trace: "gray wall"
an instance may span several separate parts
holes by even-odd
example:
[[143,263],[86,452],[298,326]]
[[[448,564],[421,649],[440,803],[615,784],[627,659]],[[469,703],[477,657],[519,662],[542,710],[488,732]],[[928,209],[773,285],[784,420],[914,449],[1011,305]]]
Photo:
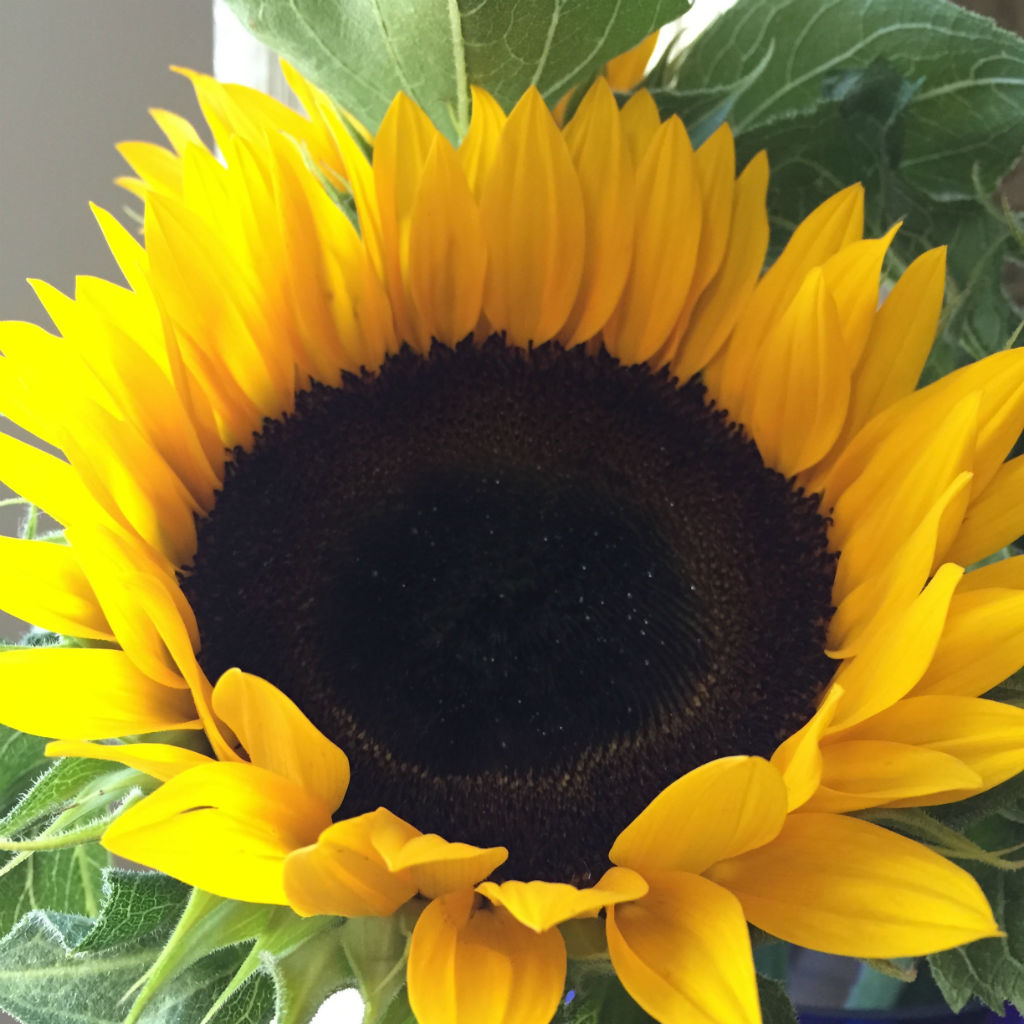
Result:
[[[0,0],[0,319],[31,320],[48,326],[47,318],[24,279],[38,276],[66,292],[72,290],[76,273],[118,278],[118,273],[87,206],[91,200],[118,214],[134,200],[111,181],[128,170],[113,146],[123,139],[162,139],[146,109],[163,106],[196,120],[198,111],[189,83],[168,69],[172,63],[210,72],[212,65],[212,0]],[[15,533],[19,517],[16,509],[0,508],[0,533]],[[21,628],[6,616],[0,616],[0,635],[20,634]],[[13,430],[9,422],[0,417],[0,430]],[[0,486],[0,499],[11,494]]]

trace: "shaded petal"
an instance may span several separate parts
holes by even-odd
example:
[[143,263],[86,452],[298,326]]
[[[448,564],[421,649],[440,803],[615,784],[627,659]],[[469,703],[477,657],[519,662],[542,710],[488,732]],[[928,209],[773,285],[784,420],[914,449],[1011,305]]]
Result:
[[766,463],[789,477],[809,467],[827,454],[838,435],[846,415],[850,378],[848,355],[837,342],[841,337],[841,322],[823,272],[815,269],[808,275],[794,299],[761,344],[747,388],[735,412],[747,426]]
[[945,247],[940,247],[926,252],[913,261],[894,286],[874,318],[864,355],[854,375],[847,426],[843,434],[850,437],[873,416],[914,390],[934,340],[940,314],[945,281]]
[[904,613],[871,637],[858,655],[844,663],[834,678],[845,690],[831,728],[836,730],[854,725],[890,706],[910,691],[922,677],[931,660],[943,631],[951,598],[963,572],[959,566],[948,564],[941,567],[923,591]]
[[914,694],[949,694],[973,697],[985,693],[1024,666],[1024,590],[980,589],[963,592],[963,580],[960,589],[953,595],[944,629],[929,667],[913,690]]
[[604,77],[613,90],[623,92],[632,91],[643,78],[646,67],[655,49],[659,33],[656,30],[635,46],[607,62],[603,72]]
[[566,963],[565,945],[557,928],[538,934],[518,922],[506,910],[484,903],[477,905],[479,898],[470,888],[435,900],[422,913],[414,928],[410,948],[407,979],[410,1005],[419,1024],[549,1024],[563,993]]
[[695,268],[701,233],[702,199],[694,151],[680,119],[673,117],[659,126],[636,170],[636,215],[632,265],[617,309],[603,329],[604,339],[609,351],[627,366],[647,360],[664,345],[686,302]]
[[315,843],[291,853],[284,865],[283,882],[289,905],[300,915],[336,914],[342,916],[388,916],[415,894],[417,887],[409,871],[391,871],[381,850],[390,851],[418,835],[418,831],[383,808],[332,824],[319,834]]
[[539,93],[532,86],[517,103],[504,129],[480,200],[482,221],[488,245],[488,268],[484,298],[485,315],[497,329],[505,329],[513,344],[545,341],[556,335],[565,322],[576,300],[583,266],[585,221],[582,191],[566,145]]
[[94,743],[77,740],[54,740],[47,745],[45,752],[48,757],[76,757],[117,762],[158,779],[165,781],[184,771],[202,764],[211,763],[211,759],[205,755],[190,749],[164,743]]
[[631,265],[635,218],[636,193],[634,173],[623,136],[616,102],[605,80],[598,77],[588,91],[564,133],[569,152],[580,179],[586,219],[586,246],[579,294],[562,334],[568,345],[594,336],[608,320],[621,297]]
[[649,1014],[663,1024],[760,1024],[761,1018],[753,960],[746,922],[739,901],[722,887],[694,874],[666,873],[650,877],[651,893],[637,902],[609,908],[607,923],[608,948],[617,976],[634,1000]]
[[977,791],[983,786],[981,776],[957,757],[924,747],[898,742],[845,738],[821,747],[823,762],[821,785],[805,806],[805,810],[843,812],[877,806],[905,798],[914,798],[951,790]]
[[231,668],[221,676],[213,690],[212,706],[215,713],[231,728],[245,748],[252,763],[268,769],[297,783],[334,811],[341,803],[348,787],[350,775],[348,759],[344,752],[320,732],[290,698],[263,678]]
[[[1024,770],[1024,709],[996,701],[960,696],[913,696],[905,699],[852,730],[843,737],[916,745],[956,758],[981,778],[976,788],[987,789]],[[900,805],[919,805],[944,802],[959,798],[948,793],[941,799],[908,799],[891,801]],[[950,785],[948,790],[955,791],[958,787]]]
[[958,533],[949,549],[948,558],[967,565],[989,556],[1014,541],[1024,533],[1024,502],[1020,499],[1024,491],[1024,456],[1019,456],[1000,466],[989,485],[970,506]]
[[806,803],[820,784],[822,772],[822,756],[819,746],[825,730],[830,726],[843,693],[842,687],[834,683],[828,690],[813,717],[800,729],[785,740],[772,755],[771,762],[782,775],[788,795],[788,810],[792,811]]
[[165,782],[159,789],[121,814],[104,834],[102,845],[117,855],[142,863],[218,896],[250,902],[286,904],[282,870],[288,853],[311,842],[331,821],[328,809],[291,781],[259,767],[246,764],[209,763],[192,768]]
[[718,759],[696,768],[665,788],[616,839],[608,857],[613,863],[634,869],[645,876],[652,871],[691,871],[698,874],[714,862],[770,841],[778,832],[786,816],[787,796],[782,776],[769,762],[757,757],[736,756]]
[[471,887],[489,874],[508,859],[508,851],[503,847],[482,848],[459,842],[448,842],[436,834],[415,835],[395,850],[380,850],[389,868],[396,872],[408,872],[420,893],[430,898]]
[[478,208],[455,152],[444,137],[436,135],[426,156],[409,222],[403,257],[405,277],[414,307],[420,351],[428,351],[432,337],[451,345],[460,340],[472,330],[480,317],[487,259],[486,247]]
[[763,151],[753,157],[735,182],[729,238],[719,271],[700,296],[685,327],[672,366],[672,373],[684,381],[707,365],[719,352],[741,313],[747,298],[754,288],[767,251],[769,230],[765,200],[768,181],[768,161]]
[[187,690],[164,687],[141,673],[122,651],[103,649],[39,648],[7,651],[2,656],[3,671],[0,675],[0,719],[9,727],[35,735],[73,739],[101,739],[180,728],[197,728],[197,711]]
[[648,884],[639,874],[627,868],[613,867],[606,872],[594,887],[581,889],[569,884],[540,881],[523,882],[514,880],[501,883],[485,882],[477,886],[476,891],[486,896],[492,903],[504,907],[520,922],[536,932],[543,932],[572,918],[596,916],[600,909],[619,903],[638,899],[648,894]]
[[790,816],[778,837],[770,844],[714,866],[707,875],[737,895],[750,922],[775,936],[806,947],[840,955],[879,958],[923,955],[1000,934],[983,892],[971,875],[922,845],[867,822],[842,815],[801,812]]
[[489,93],[475,85],[471,85],[472,109],[469,127],[457,153],[475,197],[479,200],[498,149],[499,142],[507,120],[506,116],[498,103]]

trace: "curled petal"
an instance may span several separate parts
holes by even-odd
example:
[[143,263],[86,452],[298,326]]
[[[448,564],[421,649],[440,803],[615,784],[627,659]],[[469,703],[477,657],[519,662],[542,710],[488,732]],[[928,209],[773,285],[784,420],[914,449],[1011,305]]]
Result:
[[503,908],[489,905],[469,889],[435,899],[422,913],[413,931],[408,964],[408,991],[411,1008],[419,1024],[550,1024],[563,992],[566,962],[565,945],[557,928],[538,934],[517,921]]

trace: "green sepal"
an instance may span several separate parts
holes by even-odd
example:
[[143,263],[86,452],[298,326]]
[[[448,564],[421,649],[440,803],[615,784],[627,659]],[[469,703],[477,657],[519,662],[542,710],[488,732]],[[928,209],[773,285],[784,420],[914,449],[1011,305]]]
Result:
[[415,899],[389,917],[363,917],[346,919],[341,930],[341,943],[365,1006],[363,1024],[378,1024],[387,1019],[393,1005],[405,988],[409,944],[414,924],[424,905],[423,900]]

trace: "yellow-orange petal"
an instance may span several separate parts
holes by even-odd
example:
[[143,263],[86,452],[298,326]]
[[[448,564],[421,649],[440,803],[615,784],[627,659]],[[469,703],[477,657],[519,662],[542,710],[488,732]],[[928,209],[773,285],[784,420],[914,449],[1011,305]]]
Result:
[[952,598],[944,630],[928,668],[913,690],[914,695],[943,694],[973,697],[985,693],[1024,666],[1024,590],[994,589],[976,589],[963,592],[963,582]]
[[631,264],[635,217],[636,193],[633,168],[622,133],[618,109],[607,84],[599,77],[588,91],[564,133],[567,146],[580,180],[586,219],[586,245],[579,293],[561,336],[568,345],[593,337],[608,320],[620,299]]
[[505,330],[511,342],[518,345],[549,340],[562,328],[575,302],[583,266],[585,239],[584,207],[580,183],[564,140],[538,92],[532,86],[514,108],[504,129],[479,202],[488,250],[488,266],[484,297],[484,312],[493,325]]
[[1024,491],[1024,456],[1019,456],[1002,465],[986,489],[971,505],[958,532],[949,549],[947,557],[967,565],[989,556],[1015,540],[1024,533],[1024,502],[1020,499]]
[[830,730],[838,730],[857,724],[893,704],[908,693],[919,681],[931,660],[942,633],[952,595],[962,575],[961,567],[948,563],[941,567],[918,598],[897,618],[870,638],[860,653],[844,663],[834,677],[836,683],[843,687],[844,692]]
[[482,848],[459,842],[450,842],[435,834],[414,835],[396,848],[380,850],[389,868],[396,872],[407,872],[422,895],[431,898],[471,887],[486,877],[508,858],[508,850],[503,847]]
[[475,85],[470,85],[472,108],[469,128],[459,148],[459,158],[474,196],[479,199],[497,153],[499,142],[508,118],[497,102],[489,93]]
[[778,837],[769,844],[714,866],[707,875],[738,896],[748,920],[773,935],[808,948],[849,956],[886,958],[923,955],[1000,934],[983,892],[971,875],[922,845],[867,822],[843,815],[802,812],[790,816]]
[[735,411],[748,428],[766,464],[790,477],[814,464],[829,452],[844,422],[849,396],[849,361],[841,345],[841,322],[823,271],[813,270],[806,278],[791,303],[764,340],[758,352],[740,404]]
[[141,673],[123,652],[109,649],[39,648],[3,652],[0,679],[0,720],[9,727],[35,735],[73,739],[101,739],[180,728],[197,728],[197,712],[187,691],[162,686]]
[[793,811],[806,803],[820,784],[823,764],[820,743],[825,732],[831,723],[843,694],[842,685],[833,683],[826,692],[818,709],[808,722],[784,741],[772,755],[771,763],[782,775],[787,791],[788,810]]
[[295,782],[334,811],[342,803],[350,778],[348,758],[341,749],[321,733],[291,699],[265,679],[233,668],[222,674],[213,690],[212,705],[214,711],[236,735],[245,748],[252,763],[268,769]]
[[608,856],[617,865],[629,867],[645,876],[651,871],[685,871],[700,873],[712,863],[769,841],[778,833],[786,814],[787,794],[781,774],[768,762],[758,757],[735,756],[718,759],[696,768],[665,788],[618,836]]
[[117,762],[158,779],[165,781],[193,767],[211,762],[210,757],[191,749],[163,743],[96,743],[78,740],[54,740],[47,745],[45,752],[48,757],[75,757]]
[[594,886],[582,889],[566,883],[531,881],[482,882],[475,890],[487,897],[492,903],[505,908],[520,922],[536,932],[543,932],[573,918],[594,916],[603,908],[620,903],[640,899],[648,893],[648,884],[640,874],[627,868],[611,867]]
[[[987,789],[1004,781],[1024,769],[1024,709],[997,701],[950,695],[910,696],[844,735],[856,739],[915,745],[956,758],[980,777],[976,789]],[[894,798],[891,802],[897,805],[921,805],[944,802],[965,796],[972,788],[950,785],[946,793],[931,799]]]
[[823,765],[820,785],[803,809],[807,811],[843,812],[862,809],[951,790],[976,791],[982,788],[982,776],[956,757],[940,751],[907,743],[868,739],[843,739],[821,746]]
[[636,170],[636,215],[632,265],[617,309],[603,329],[605,344],[613,355],[627,365],[645,361],[662,347],[686,302],[695,268],[701,234],[702,200],[694,152],[682,122],[675,116],[659,126]]
[[168,780],[156,791],[121,814],[105,832],[101,844],[115,854],[156,869],[213,894],[248,902],[286,904],[281,872],[288,853],[312,841],[330,822],[330,811],[293,782],[254,765],[213,763],[196,766]]
[[407,340],[416,342],[422,351],[427,351],[432,337],[452,345],[470,332],[480,317],[487,262],[486,246],[478,208],[455,152],[444,137],[435,136],[425,158],[403,248],[403,271],[415,311],[412,315],[417,335]]
[[607,924],[608,948],[617,976],[634,1000],[650,1015],[664,1024],[760,1024],[761,1018],[752,954],[743,910],[734,895],[701,876],[683,873],[661,873],[650,876],[651,892],[641,900],[609,908]]
[[289,905],[301,916],[332,914],[343,916],[387,916],[416,894],[417,887],[408,871],[391,871],[379,847],[400,846],[420,833],[381,807],[375,811],[331,824],[316,837],[316,841],[290,853],[284,865],[283,884]]
[[565,978],[566,958],[564,942],[557,928],[538,934],[518,922],[505,909],[487,904],[469,888],[435,900],[423,911],[414,928],[410,948],[407,974],[409,1002],[419,1024],[549,1024],[561,998]]

